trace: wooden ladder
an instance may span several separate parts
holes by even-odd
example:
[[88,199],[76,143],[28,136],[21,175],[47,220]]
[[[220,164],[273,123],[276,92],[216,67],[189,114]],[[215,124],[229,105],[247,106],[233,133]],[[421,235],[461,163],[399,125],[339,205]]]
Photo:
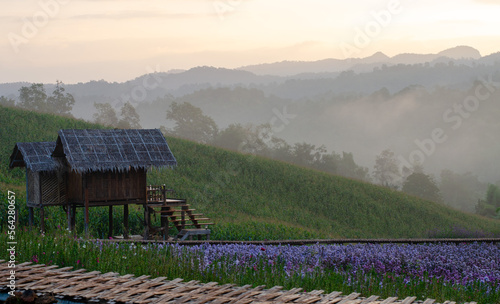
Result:
[[[164,240],[168,240],[169,236],[169,229],[170,223],[175,227],[178,233],[174,240],[180,239],[184,240],[187,238],[192,239],[192,236],[197,236],[199,240],[201,236],[206,235],[208,240],[210,237],[210,231],[207,226],[213,225],[209,218],[200,213],[195,213],[196,210],[191,208],[185,199],[167,198],[165,193],[174,191],[165,189],[163,185],[158,190],[157,186],[148,186],[148,192],[153,192],[152,195],[148,195],[148,202],[145,211],[145,222],[146,226],[145,239],[149,238],[150,232],[160,232]],[[160,214],[161,227],[152,227],[151,222],[151,214]],[[159,191],[162,195],[157,195]]]

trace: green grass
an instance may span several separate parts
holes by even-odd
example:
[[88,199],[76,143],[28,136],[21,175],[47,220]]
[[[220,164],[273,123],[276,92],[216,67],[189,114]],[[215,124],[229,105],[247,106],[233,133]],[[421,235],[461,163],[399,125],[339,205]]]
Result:
[[[178,166],[173,169],[150,170],[148,177],[150,184],[166,184],[168,188],[174,189],[178,197],[187,198],[192,207],[210,217],[216,224],[213,228],[214,239],[239,239],[243,240],[341,237],[346,238],[411,238],[426,237],[444,227],[457,227],[469,231],[477,231],[486,235],[500,235],[500,221],[456,211],[445,206],[413,197],[396,191],[366,183],[315,171],[276,161],[229,151],[176,138],[166,138],[178,162]],[[0,184],[2,195],[9,189],[17,192],[21,224],[27,224],[27,212],[24,206],[24,169],[7,170],[7,161],[15,142],[56,140],[59,128],[96,128],[100,126],[81,121],[9,108],[0,107],[0,159]],[[107,232],[107,208],[91,208],[91,231],[94,236],[102,237]],[[66,225],[65,215],[58,206],[47,212],[49,230]],[[131,210],[131,226],[134,233],[141,233],[142,210],[138,207]],[[118,208],[115,214],[115,228],[120,234],[122,218]],[[77,216],[78,232],[83,231],[81,209]],[[0,208],[0,225],[3,225],[5,201]]]
[[[85,268],[89,271],[116,272],[122,275],[131,274],[136,276],[149,275],[153,278],[158,277],[165,277],[170,280],[181,277],[185,281],[196,280],[206,283],[215,281],[222,285],[228,283],[239,285],[249,284],[253,286],[266,285],[268,289],[273,286],[283,286],[285,290],[299,287],[307,291],[323,289],[326,293],[340,291],[346,295],[358,291],[362,296],[379,295],[382,299],[395,296],[403,299],[409,296],[417,296],[418,301],[430,298],[442,303],[448,299],[460,303],[475,301],[479,303],[498,303],[500,296],[496,283],[476,283],[472,286],[465,286],[445,284],[438,279],[425,276],[417,280],[406,280],[400,276],[395,276],[390,273],[382,274],[373,271],[352,278],[347,274],[351,270],[315,269],[301,269],[289,272],[283,258],[279,256],[271,257],[272,262],[267,255],[250,256],[249,260],[238,262],[236,256],[222,256],[216,260],[207,263],[204,258],[205,250],[203,246],[196,249],[176,245],[166,246],[159,244],[140,245],[127,243],[115,244],[73,238],[70,234],[60,231],[45,235],[24,231],[18,228],[16,236],[18,243],[16,249],[18,263],[26,261],[63,267],[71,266],[75,269]],[[8,240],[6,233],[0,233],[0,250],[4,251]]]

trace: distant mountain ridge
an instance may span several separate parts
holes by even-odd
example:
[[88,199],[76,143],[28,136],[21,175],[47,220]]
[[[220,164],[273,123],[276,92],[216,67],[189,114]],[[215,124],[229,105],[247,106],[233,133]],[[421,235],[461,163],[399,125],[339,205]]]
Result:
[[339,72],[351,69],[358,72],[373,68],[374,64],[379,65],[386,64],[390,65],[395,64],[406,64],[431,63],[443,57],[452,60],[477,60],[482,57],[480,53],[477,49],[467,46],[458,46],[453,48],[447,49],[436,54],[412,54],[406,53],[390,57],[381,52],[377,52],[371,56],[363,58],[333,59],[326,59],[315,61],[286,61],[245,66],[236,69],[246,71],[259,75],[291,76],[302,73],[312,73]]

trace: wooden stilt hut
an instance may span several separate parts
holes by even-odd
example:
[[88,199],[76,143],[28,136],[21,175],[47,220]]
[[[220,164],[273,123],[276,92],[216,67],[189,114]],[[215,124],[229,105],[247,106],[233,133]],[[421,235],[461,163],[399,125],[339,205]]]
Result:
[[75,211],[77,207],[84,207],[85,231],[88,234],[89,220],[89,208],[97,206],[109,206],[109,235],[112,236],[112,218],[113,206],[123,205],[125,234],[128,230],[128,204],[141,204],[147,207],[148,200],[147,196],[146,177],[147,170],[152,167],[171,167],[176,166],[177,162],[160,130],[155,129],[123,130],[59,130],[56,142],[17,143],[10,158],[10,168],[19,167],[26,167],[28,204],[31,222],[33,208],[40,208],[43,229],[43,211],[46,206],[65,206],[68,214],[68,225],[70,229],[74,229],[75,223]]

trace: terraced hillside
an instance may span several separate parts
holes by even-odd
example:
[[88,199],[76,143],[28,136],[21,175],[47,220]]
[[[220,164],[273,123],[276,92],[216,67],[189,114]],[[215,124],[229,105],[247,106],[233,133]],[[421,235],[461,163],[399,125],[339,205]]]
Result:
[[[175,138],[166,138],[178,162],[176,169],[151,170],[148,177],[151,184],[165,184],[176,191],[178,197],[187,198],[193,207],[210,217],[217,223],[213,229],[213,237],[217,239],[255,239],[340,237],[353,238],[375,238],[426,237],[440,230],[475,232],[488,235],[500,235],[499,221],[460,212],[438,204],[422,200],[396,191],[366,183],[327,174],[268,159],[228,151]],[[18,198],[22,199],[24,186],[24,171],[17,169],[11,171],[7,170],[7,162],[15,142],[56,140],[58,129],[71,128],[103,128],[96,125],[77,120],[15,109],[0,107],[0,159],[0,184],[2,196],[9,187],[19,192]],[[91,219],[94,223],[94,233],[100,235],[102,229],[106,230],[107,212],[92,209]],[[49,227],[65,226],[64,213],[58,210],[49,214]],[[131,213],[131,229],[141,230],[141,211],[139,207]],[[26,213],[21,209],[21,221],[25,221]],[[120,218],[114,221],[120,230]],[[121,212],[116,212],[115,216],[120,216]]]

